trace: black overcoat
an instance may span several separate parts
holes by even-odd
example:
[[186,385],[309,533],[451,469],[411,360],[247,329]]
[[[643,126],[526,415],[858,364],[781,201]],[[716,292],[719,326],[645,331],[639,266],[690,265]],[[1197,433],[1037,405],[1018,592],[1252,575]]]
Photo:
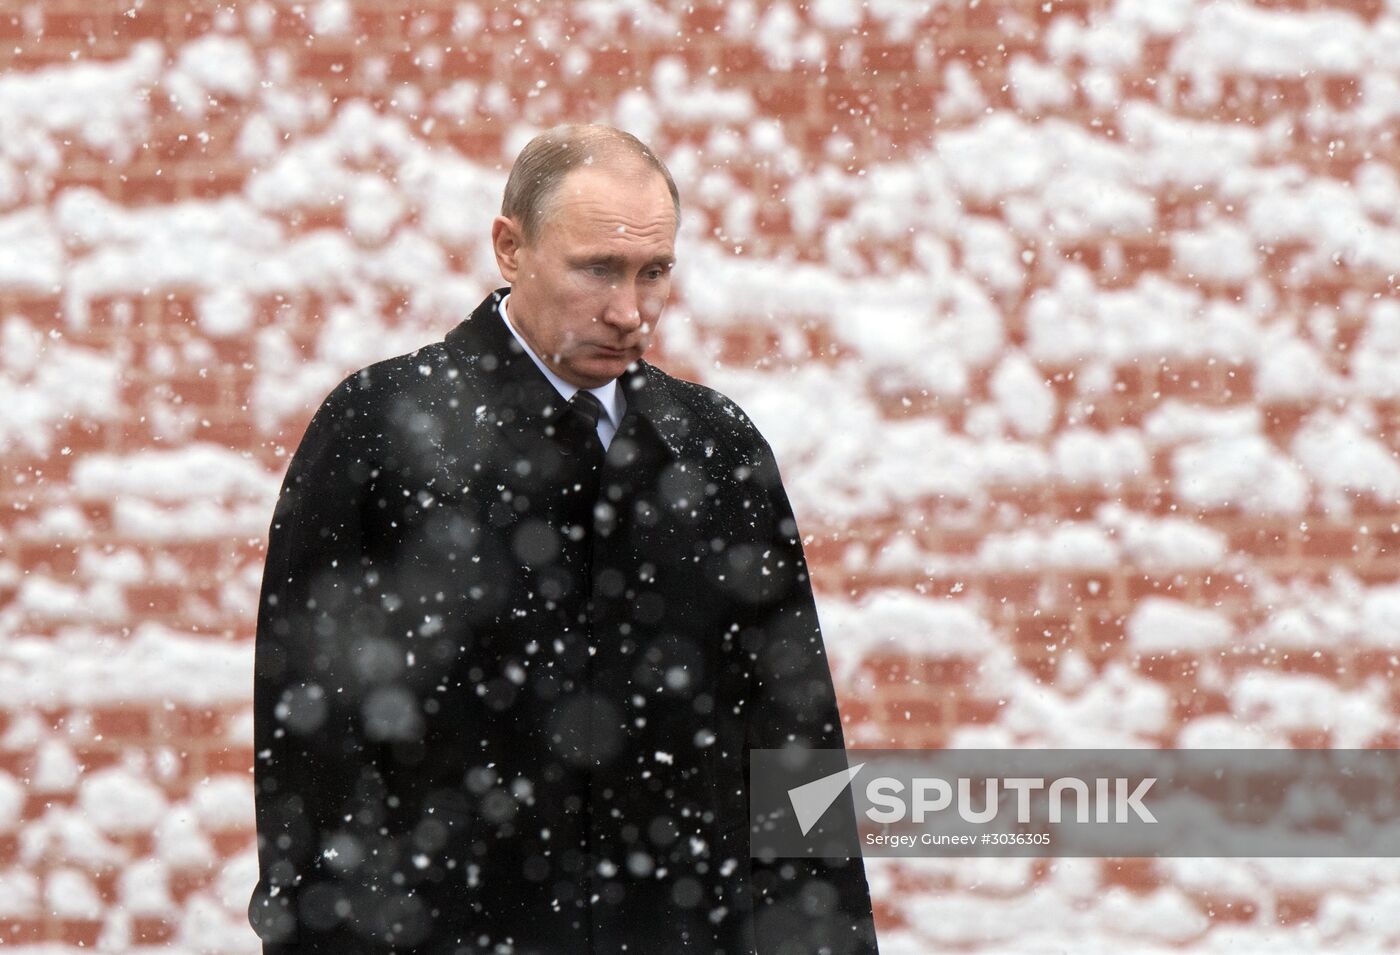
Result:
[[271,524],[257,623],[254,704],[259,879],[248,914],[268,953],[695,953],[876,952],[870,897],[862,860],[751,860],[748,839],[748,748],[844,746],[839,713],[795,522],[770,447],[735,403],[641,361],[621,379],[627,410],[607,453],[597,500],[579,500],[569,447],[554,432],[562,400],[498,318],[499,289],[441,340],[347,376],[321,404],[291,460]]

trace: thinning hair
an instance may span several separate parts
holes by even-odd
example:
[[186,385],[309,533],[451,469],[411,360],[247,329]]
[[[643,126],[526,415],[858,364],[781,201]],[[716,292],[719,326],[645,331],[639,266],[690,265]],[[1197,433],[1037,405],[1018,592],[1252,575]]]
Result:
[[631,162],[639,162],[659,173],[664,180],[672,199],[677,225],[680,221],[680,201],[677,187],[667,167],[645,143],[627,132],[605,125],[566,124],[544,131],[529,141],[514,162],[505,187],[501,212],[520,226],[526,244],[533,244],[549,211],[549,205],[566,175],[576,168],[586,165],[613,167]]

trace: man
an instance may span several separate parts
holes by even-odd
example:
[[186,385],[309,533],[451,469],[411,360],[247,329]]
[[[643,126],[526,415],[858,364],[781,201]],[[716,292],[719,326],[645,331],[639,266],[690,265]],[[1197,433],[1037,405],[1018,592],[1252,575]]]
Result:
[[749,748],[843,747],[843,734],[796,526],[770,448],[742,412],[719,393],[666,375],[642,359],[668,297],[680,203],[670,173],[642,142],[607,126],[552,129],[526,145],[512,170],[491,239],[507,287],[496,291],[442,340],[347,376],[320,406],[291,462],[272,522],[258,619],[254,713],[260,877],[248,914],[268,953],[602,953],[872,953],[877,951],[862,860],[751,860],[747,808]]

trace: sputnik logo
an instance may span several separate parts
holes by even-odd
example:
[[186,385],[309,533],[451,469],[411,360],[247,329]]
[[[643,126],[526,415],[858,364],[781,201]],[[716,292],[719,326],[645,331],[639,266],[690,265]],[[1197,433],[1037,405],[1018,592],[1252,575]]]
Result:
[[789,790],[788,794],[803,835],[808,833],[865,764],[861,763]]

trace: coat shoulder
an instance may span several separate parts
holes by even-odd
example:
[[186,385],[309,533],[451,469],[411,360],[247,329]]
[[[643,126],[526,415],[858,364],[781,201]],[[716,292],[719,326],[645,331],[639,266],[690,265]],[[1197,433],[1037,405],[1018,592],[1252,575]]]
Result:
[[382,429],[413,411],[430,410],[449,401],[455,393],[455,382],[458,372],[450,360],[445,345],[439,341],[430,343],[412,351],[379,360],[351,372],[340,380],[323,401],[323,409],[333,409],[336,415],[355,419],[360,426],[357,431],[367,429],[383,438]]
[[345,390],[347,397],[372,402],[403,394],[428,391],[454,377],[456,373],[443,341],[434,341],[408,352],[376,361],[348,374],[336,388]]
[[404,434],[415,434],[430,419],[442,427],[436,416],[448,414],[456,402],[455,379],[457,374],[441,342],[434,342],[409,352],[376,361],[345,375],[323,399],[310,424],[304,442],[316,434],[320,440],[333,442],[342,454],[351,453],[378,461],[393,460]]
[[737,466],[744,466],[762,472],[770,472],[773,480],[778,476],[773,452],[768,442],[752,419],[733,399],[713,388],[673,376],[648,363],[648,372],[672,400],[686,409],[700,431],[717,452],[727,457]]

